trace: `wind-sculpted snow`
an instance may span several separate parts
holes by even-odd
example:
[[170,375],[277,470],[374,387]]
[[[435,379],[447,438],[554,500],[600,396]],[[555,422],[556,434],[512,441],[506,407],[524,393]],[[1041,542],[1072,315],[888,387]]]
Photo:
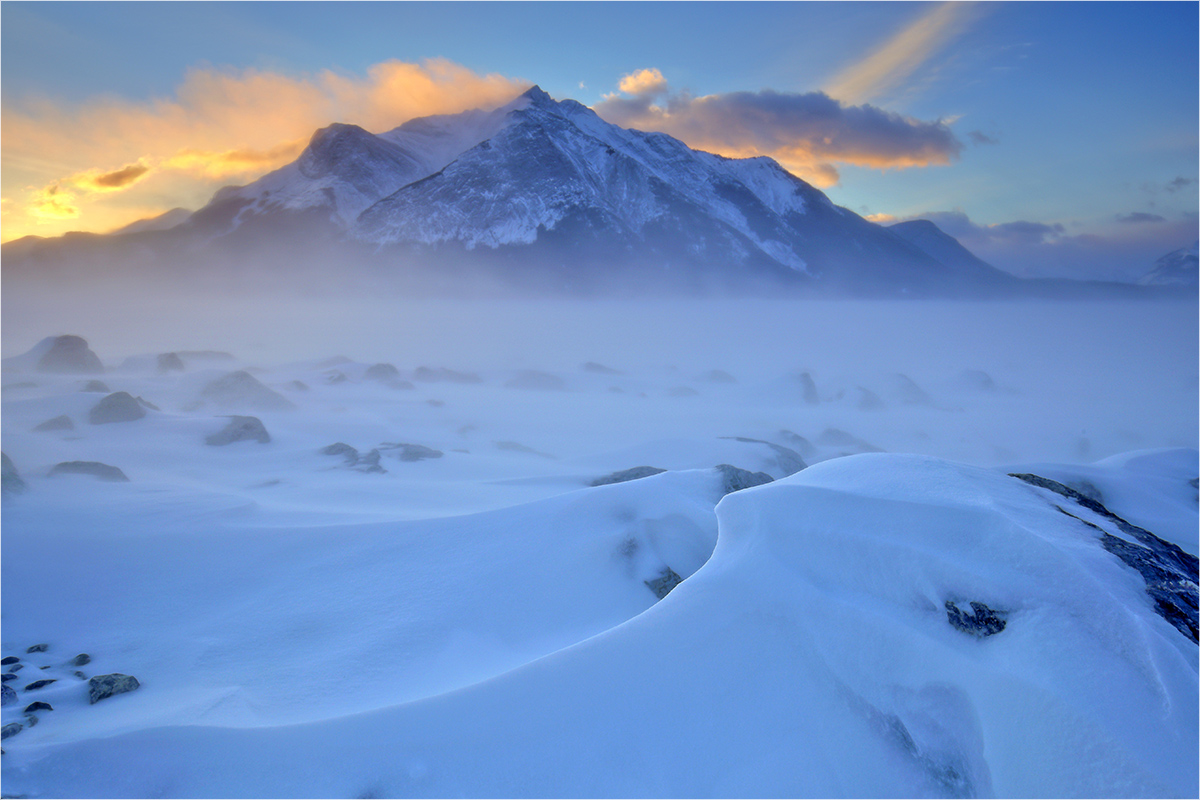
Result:
[[[1106,552],[1091,531],[1003,472],[925,457],[869,454],[822,462],[788,478],[729,495],[715,508],[719,535],[707,564],[714,472],[672,473],[577,492],[527,507],[398,530],[387,526],[248,537],[215,607],[179,617],[194,589],[176,585],[149,646],[126,647],[122,657],[144,683],[138,692],[97,705],[66,740],[49,737],[50,721],[6,741],[5,791],[51,796],[852,796],[1194,796],[1197,791],[1197,648],[1154,612],[1138,576]],[[983,637],[955,625],[946,604],[1004,621]],[[196,551],[185,558],[198,576],[231,564]],[[280,726],[296,692],[311,722]],[[414,691],[420,679],[460,685],[456,692]],[[159,571],[168,563],[152,555],[136,570]]]

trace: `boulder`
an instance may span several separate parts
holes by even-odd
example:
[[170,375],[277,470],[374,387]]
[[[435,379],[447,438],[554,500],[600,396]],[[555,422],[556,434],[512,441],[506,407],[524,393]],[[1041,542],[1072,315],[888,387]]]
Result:
[[903,404],[933,407],[934,403],[931,397],[908,376],[900,373],[893,373],[889,378],[891,396]]
[[[24,481],[20,476],[14,464],[8,456],[0,451],[0,494],[7,496],[19,494],[25,491],[27,487]],[[6,660],[0,663],[11,663]]]
[[747,443],[762,444],[772,449],[776,457],[776,466],[784,477],[788,476],[807,468],[807,464],[800,454],[791,449],[768,441],[744,437],[720,437],[724,438],[731,438],[736,441]]
[[651,581],[644,581],[644,584],[648,586],[654,593],[659,600],[663,599],[672,590],[684,579],[668,567],[664,567],[658,578]]
[[48,474],[54,476],[65,474],[79,474],[90,475],[103,481],[112,482],[129,482],[129,478],[119,468],[99,462],[87,461],[72,461],[70,462],[62,462],[54,466]]
[[338,442],[325,447],[318,451],[321,455],[341,456],[349,466],[357,463],[359,456],[357,449],[347,444]]
[[56,682],[57,679],[41,679],[34,681],[24,687],[24,691],[32,691],[37,690]]
[[103,365],[95,353],[90,350],[86,341],[82,337],[71,335],[55,336],[49,347],[38,360],[36,367],[37,371],[55,373],[69,373],[100,374],[104,372]]
[[23,726],[21,723],[13,722],[0,727],[0,740],[6,739],[18,733],[23,730]]
[[287,410],[295,408],[293,403],[264,385],[248,372],[243,370],[239,370],[227,374],[208,383],[200,392],[200,397],[222,407],[237,408],[245,408],[263,411]]
[[89,663],[91,659],[89,654],[85,653],[79,654],[69,662],[69,666],[83,666]]
[[81,392],[92,393],[107,393],[111,391],[109,387],[103,381],[95,380],[88,380],[80,390]]
[[10,687],[5,683],[0,686],[0,705],[6,706],[18,701],[18,694]]
[[422,445],[405,443],[383,443],[378,450],[385,451],[398,451],[390,454],[406,462],[413,462],[428,459],[441,458],[445,453]]
[[92,425],[135,421],[146,416],[146,411],[141,403],[127,392],[116,392],[106,396],[89,411],[89,421]]
[[0,665],[7,666],[19,663],[20,661],[19,657],[13,656],[7,656],[0,660]]
[[0,677],[0,682],[6,683],[10,681],[16,680],[18,676],[13,672],[4,672]]
[[48,651],[49,645],[46,643],[41,643],[30,646],[25,653],[29,654],[39,652],[44,652]]
[[26,706],[23,713],[32,713],[38,711],[46,711],[53,710],[53,707],[48,703],[40,701],[36,701]]
[[262,422],[257,417],[232,415],[228,417],[229,423],[221,430],[206,437],[206,444],[214,446],[221,446],[240,441],[256,441],[262,444],[269,443],[271,439]]
[[109,674],[107,675],[95,676],[88,680],[89,704],[94,704],[99,701],[115,695],[134,691],[140,687],[140,683],[135,677],[118,673]]
[[619,483],[636,480],[665,472],[666,470],[660,468],[648,466],[640,466],[614,472],[602,477],[597,478],[590,483],[592,487]]
[[49,432],[67,430],[74,430],[74,425],[70,417],[66,415],[61,415],[56,417],[49,419],[33,428],[33,431],[40,432]]
[[474,373],[461,372],[441,367],[433,368],[421,366],[414,371],[413,378],[420,381],[429,382],[441,382],[439,381],[470,384],[477,384],[482,382],[482,378]]

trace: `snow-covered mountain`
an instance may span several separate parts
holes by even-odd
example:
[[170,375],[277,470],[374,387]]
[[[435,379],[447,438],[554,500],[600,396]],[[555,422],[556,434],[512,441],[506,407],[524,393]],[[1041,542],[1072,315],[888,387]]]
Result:
[[1200,241],[1191,246],[1173,251],[1157,259],[1152,269],[1137,281],[1142,285],[1162,285],[1197,286],[1200,281]]

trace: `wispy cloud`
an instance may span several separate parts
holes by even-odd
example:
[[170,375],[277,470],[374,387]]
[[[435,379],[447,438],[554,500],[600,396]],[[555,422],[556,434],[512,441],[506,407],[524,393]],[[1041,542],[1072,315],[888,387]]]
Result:
[[935,5],[865,58],[837,74],[826,88],[827,94],[847,103],[857,104],[877,99],[897,89],[923,65],[954,39],[963,33],[983,11],[978,4],[970,2],[946,2]]
[[299,77],[253,69],[234,71],[209,68],[191,70],[171,97],[138,102],[109,96],[70,106],[39,98],[5,103],[0,121],[5,203],[5,240],[33,232],[55,234],[71,229],[106,230],[128,222],[129,209],[153,206],[148,197],[174,195],[172,205],[198,205],[227,179],[251,180],[294,159],[314,130],[335,121],[351,121],[375,132],[390,129],[414,117],[501,105],[529,86],[529,82],[496,75],[482,75],[442,58],[415,64],[393,60],[373,65],[364,76],[329,71]]
[[696,97],[685,91],[673,92],[660,71],[646,69],[623,77],[619,92],[607,95],[593,109],[607,120],[622,126],[668,133],[693,147],[732,157],[771,156],[799,177],[824,188],[838,181],[838,163],[882,169],[895,169],[951,163],[964,147],[947,125],[941,121],[925,122],[868,105],[848,106],[823,93],[737,92]]

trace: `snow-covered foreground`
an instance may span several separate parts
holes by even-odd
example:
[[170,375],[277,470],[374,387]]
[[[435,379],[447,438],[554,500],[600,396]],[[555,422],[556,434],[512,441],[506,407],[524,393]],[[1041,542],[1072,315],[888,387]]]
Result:
[[[843,330],[801,355],[796,327],[755,316],[724,350],[713,332],[663,334],[671,346],[595,340],[583,356],[587,316],[544,341],[530,335],[518,358],[465,359],[468,348],[378,348],[367,359],[252,363],[213,352],[114,354],[88,339],[105,364],[103,373],[45,371],[51,340],[4,362],[3,448],[21,478],[5,475],[2,552],[3,651],[17,700],[4,705],[3,794],[37,796],[1196,796],[1197,752],[1195,342],[1163,342],[1196,318],[1130,310],[1121,337],[1081,313],[1058,342],[1096,340],[1108,350],[1058,349],[1043,363],[1049,329],[1028,329],[1009,348],[952,341],[905,364],[897,343]],[[141,688],[88,704],[88,678],[115,673],[136,676]],[[788,343],[766,353],[750,345],[774,322]],[[643,478],[614,474],[640,465],[666,470]],[[118,468],[128,481],[93,467],[55,465],[90,461]],[[1087,405],[1093,379],[1109,393]]]

